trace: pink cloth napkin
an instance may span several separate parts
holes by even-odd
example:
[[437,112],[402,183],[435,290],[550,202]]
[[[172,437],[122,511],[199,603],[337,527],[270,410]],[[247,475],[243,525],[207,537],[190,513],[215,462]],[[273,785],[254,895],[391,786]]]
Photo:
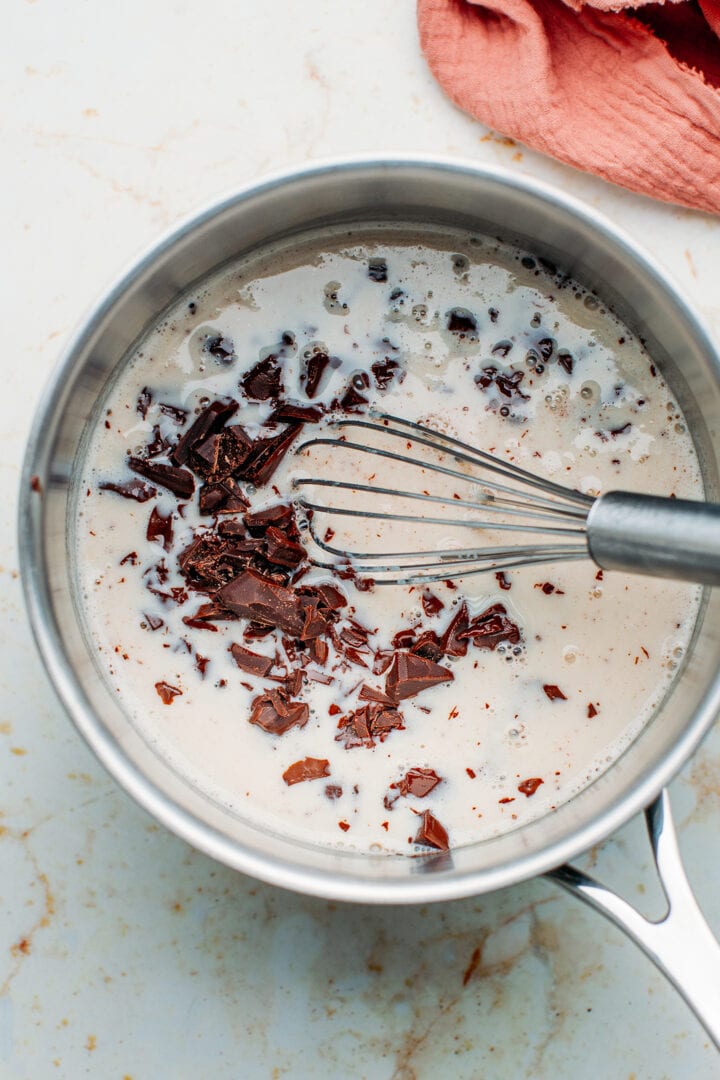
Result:
[[720,0],[683,0],[644,4],[638,0],[633,5],[617,0],[447,0],[417,0],[421,44],[432,72],[454,102],[490,127],[572,165],[640,193],[716,213],[720,211]]

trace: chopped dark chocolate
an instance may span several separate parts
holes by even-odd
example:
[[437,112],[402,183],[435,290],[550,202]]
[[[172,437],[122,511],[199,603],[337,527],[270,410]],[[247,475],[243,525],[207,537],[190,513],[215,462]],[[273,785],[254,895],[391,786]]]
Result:
[[221,431],[210,435],[203,441],[194,447],[191,454],[190,463],[194,471],[208,480],[214,482],[228,478],[242,467],[252,452],[253,444],[241,424],[226,427]]
[[[297,532],[294,526],[294,512],[292,506],[285,504],[278,504],[267,508],[250,512],[244,515],[244,524],[252,536],[263,536],[270,525],[289,532],[293,539],[297,540]],[[219,529],[223,530],[222,524]]]
[[139,394],[136,405],[136,411],[141,415],[142,419],[146,419],[148,410],[152,402],[152,392],[148,387],[144,387]]
[[499,588],[504,591],[509,591],[512,586],[511,582],[508,580],[504,571],[500,571],[495,573],[495,577]]
[[325,788],[325,796],[331,800],[335,800],[342,797],[343,791],[342,787],[335,785],[327,785]]
[[199,490],[199,510],[201,514],[228,514],[241,513],[249,507],[250,503],[237,483],[231,476],[226,479],[215,483],[206,483]]
[[190,499],[195,489],[195,482],[191,473],[187,470],[170,465],[164,465],[131,456],[128,460],[128,464],[131,470],[143,476],[147,479],[170,490],[179,499]]
[[350,382],[342,396],[339,400],[334,402],[332,407],[341,409],[348,412],[357,410],[360,406],[368,404],[368,399],[363,392],[369,388],[370,380],[368,373],[364,371],[358,371],[352,377]]
[[174,536],[173,529],[173,517],[172,513],[164,517],[158,510],[156,506],[152,510],[148,523],[146,533],[146,537],[148,541],[160,540],[165,551],[169,551],[172,545]]
[[325,632],[329,624],[318,610],[318,600],[281,585],[251,570],[246,570],[222,588],[216,596],[217,601],[242,617],[275,627],[301,640],[308,640]]
[[418,798],[424,798],[429,794],[442,782],[442,778],[436,774],[433,769],[414,767],[406,772],[405,776],[392,786],[399,790],[400,795],[405,796],[411,795]]
[[485,366],[475,378],[475,382],[481,389],[486,390],[495,385],[500,394],[509,399],[516,398],[520,400],[528,400],[528,396],[521,391],[520,387],[525,375],[525,371],[514,370],[509,373],[503,372],[494,366]]
[[284,430],[274,437],[262,437],[255,440],[249,455],[237,474],[240,479],[244,479],[258,486],[266,485],[283,459],[303,425],[295,423],[290,425]]
[[185,423],[188,415],[187,411],[177,406],[166,403],[159,403],[159,408],[162,413],[168,416],[178,424],[181,425]]
[[228,366],[236,359],[234,344],[231,338],[224,335],[214,335],[207,338],[203,346],[204,351],[210,354],[223,365]]
[[468,646],[467,640],[463,638],[469,627],[469,615],[467,604],[463,601],[448,625],[441,639],[441,645],[444,655],[455,657],[463,657],[467,654]]
[[322,417],[325,411],[323,407],[297,404],[290,402],[284,402],[277,406],[268,419],[268,422],[303,423],[317,423]]
[[248,721],[273,735],[283,735],[293,727],[304,727],[309,717],[309,707],[305,703],[291,700],[283,689],[277,689],[265,693],[255,698],[252,703],[252,710]]
[[389,697],[396,702],[413,696],[440,683],[454,680],[454,675],[450,670],[424,657],[408,652],[401,651],[395,653],[394,661],[386,677],[385,690]]
[[305,548],[289,539],[286,534],[274,526],[269,526],[265,534],[266,557],[270,563],[294,569],[306,558]]
[[429,590],[425,590],[421,599],[423,609],[426,616],[430,617],[440,612],[445,606],[442,600]]
[[567,700],[566,695],[561,691],[557,685],[553,684],[543,684],[543,690],[550,701],[559,700]]
[[463,640],[472,640],[475,647],[494,651],[501,642],[516,644],[520,642],[521,636],[519,629],[507,616],[506,608],[501,604],[494,604],[471,620],[467,629],[458,636]]
[[358,696],[359,700],[373,702],[395,707],[395,702],[389,696],[379,689],[371,686],[364,682],[361,686]]
[[150,613],[143,613],[143,619],[147,627],[151,631],[156,631],[165,625],[164,620],[158,616]]
[[560,350],[557,358],[560,365],[566,372],[568,375],[572,374],[574,365],[574,358],[570,353],[564,350]]
[[240,385],[251,400],[262,401],[277,401],[281,398],[284,391],[281,368],[278,364],[276,355],[271,354],[260,361],[241,378]]
[[410,628],[399,630],[392,638],[391,643],[393,649],[410,649],[414,644],[417,637],[416,632]]
[[537,790],[544,782],[542,778],[529,778],[519,784],[517,790],[527,797],[534,795]]
[[410,650],[415,655],[437,662],[441,660],[444,654],[442,643],[434,631],[429,630],[422,633],[417,640],[412,646]]
[[447,831],[434,815],[428,810],[423,812],[420,828],[415,837],[415,843],[432,847],[442,851],[449,851],[449,840]]
[[159,681],[155,683],[155,688],[158,694],[165,705],[170,705],[176,696],[182,696],[182,690],[164,681]]
[[377,283],[383,283],[387,281],[387,265],[386,260],[379,258],[369,260],[367,274],[370,280]]
[[323,375],[330,361],[328,354],[321,350],[314,350],[304,357],[304,370],[300,376],[300,381],[304,386],[307,397],[313,399],[318,392]]
[[385,356],[383,360],[379,360],[372,364],[371,369],[377,388],[381,391],[385,391],[393,380],[397,377],[399,382],[403,381],[405,372],[401,368],[401,364],[396,360]]
[[101,482],[99,486],[101,490],[106,490],[114,492],[127,499],[130,499],[142,503],[147,501],[157,495],[157,489],[137,479],[133,479],[126,482],[119,483],[107,481]]
[[233,658],[238,667],[250,674],[264,678],[268,674],[274,663],[274,659],[258,654],[246,649],[239,644],[233,643],[230,647],[230,651]]
[[598,711],[594,704],[589,703],[587,707],[587,718],[594,718],[598,713]]
[[220,430],[235,413],[240,405],[234,400],[226,401],[216,400],[209,405],[200,413],[190,427],[182,436],[170,454],[170,460],[176,465],[182,465],[186,463],[193,449],[205,440],[207,436]]
[[296,762],[287,768],[283,774],[283,779],[288,786],[301,782],[319,779],[330,775],[329,763],[327,759],[306,758]]
[[342,742],[347,750],[361,746],[369,748],[375,745],[376,740],[382,742],[392,730],[400,730],[404,728],[402,715],[394,705],[388,706],[381,703],[370,703],[351,712],[339,720],[336,741]]

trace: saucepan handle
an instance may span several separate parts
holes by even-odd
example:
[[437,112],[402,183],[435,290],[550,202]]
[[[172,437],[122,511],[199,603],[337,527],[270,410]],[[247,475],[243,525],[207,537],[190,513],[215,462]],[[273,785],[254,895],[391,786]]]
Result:
[[603,914],[633,939],[679,991],[720,1049],[720,946],[702,915],[687,879],[680,855],[667,791],[663,791],[644,813],[656,868],[668,905],[666,914],[656,922],[646,919],[627,902],[596,880],[570,865],[563,865],[546,876]]

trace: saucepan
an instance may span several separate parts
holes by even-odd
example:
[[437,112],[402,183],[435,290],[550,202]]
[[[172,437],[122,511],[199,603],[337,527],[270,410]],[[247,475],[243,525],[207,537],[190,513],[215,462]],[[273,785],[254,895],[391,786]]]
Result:
[[[460,161],[403,157],[333,161],[277,175],[229,196],[192,217],[156,244],[103,296],[75,334],[45,394],[34,421],[22,477],[19,540],[25,595],[36,640],[55,689],[80,732],[112,775],[147,811],[193,846],[233,868],[279,886],[331,899],[389,904],[445,901],[505,887],[543,873],[620,925],[670,978],[720,1045],[720,948],[702,917],[682,870],[665,787],[696,748],[720,710],[720,590],[707,590],[690,649],[672,687],[644,730],[606,772],[556,811],[504,835],[442,855],[415,857],[360,854],[299,843],[260,829],[211,800],[172,769],[134,727],[98,671],[80,626],[69,539],[76,469],[99,397],[140,336],[181,293],[225,262],[265,244],[330,225],[387,222],[433,224],[499,236],[545,258],[597,293],[645,342],[685,413],[701,463],[707,498],[720,500],[720,358],[701,322],[664,273],[633,242],[593,210],[534,180]],[[619,897],[568,863],[643,810],[668,910],[663,920],[650,923]]]

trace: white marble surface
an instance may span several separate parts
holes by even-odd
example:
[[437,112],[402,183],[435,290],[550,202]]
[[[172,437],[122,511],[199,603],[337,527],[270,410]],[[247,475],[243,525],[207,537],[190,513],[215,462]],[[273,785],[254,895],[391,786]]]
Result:
[[[0,611],[0,1079],[92,1076],[122,1080],[308,1077],[389,1079],[567,1077],[710,1080],[718,1075],[718,1056],[680,998],[622,934],[542,880],[493,895],[432,908],[378,909],[334,905],[269,888],[214,864],[165,832],[132,804],[99,767],[57,705],[32,646],[20,594],[13,532],[19,463],[35,400],[69,330],[105,283],[143,246],[194,205],[276,167],[332,154],[365,151],[426,151],[461,154],[548,180],[598,207],[636,236],[676,275],[720,334],[720,221],[627,194],[510,144],[458,112],[434,85],[418,51],[412,3],[381,0],[276,0],[273,4],[236,0],[129,0],[119,5],[78,0],[9,0],[3,10],[0,115],[2,128],[3,304],[7,321],[0,398]],[[720,738],[714,733],[671,788],[688,871],[711,925],[720,933]],[[642,905],[658,907],[641,828],[636,821],[587,860]],[[476,948],[481,962],[466,987],[462,977]]]

